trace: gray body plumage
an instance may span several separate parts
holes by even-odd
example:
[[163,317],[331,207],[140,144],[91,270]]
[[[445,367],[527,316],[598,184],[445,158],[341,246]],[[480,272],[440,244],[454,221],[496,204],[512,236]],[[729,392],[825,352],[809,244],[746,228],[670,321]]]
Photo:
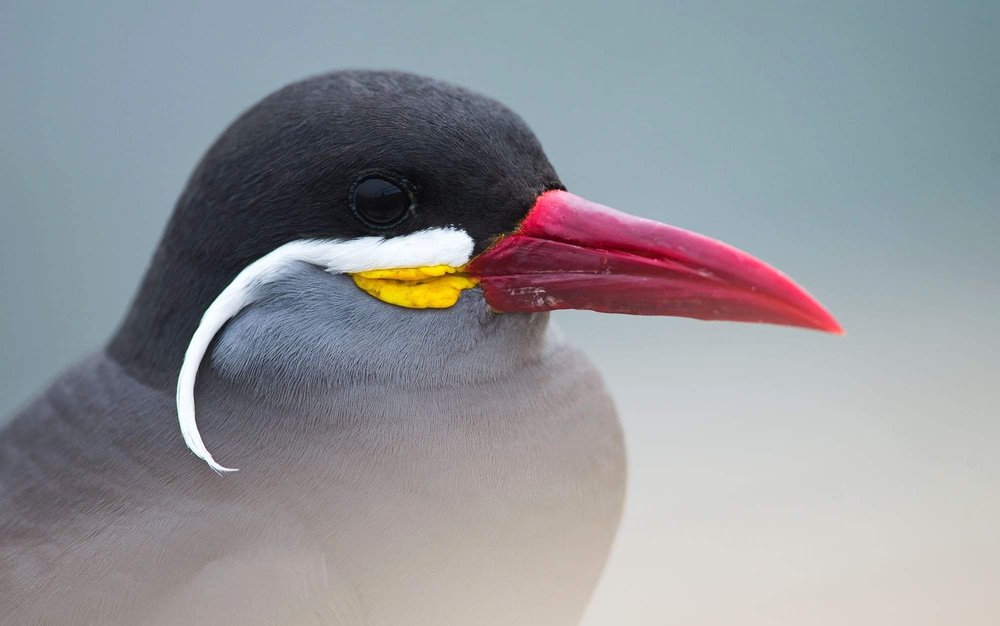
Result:
[[544,314],[492,315],[477,290],[468,291],[454,308],[430,312],[396,308],[363,294],[349,280],[303,264],[223,329],[203,365],[196,391],[203,436],[218,459],[242,468],[236,475],[218,476],[187,451],[177,431],[172,386],[138,380],[106,353],[96,354],[71,369],[14,419],[0,438],[0,622],[14,624],[577,624],[602,567],[620,514],[624,484],[624,453],[618,422],[598,376],[581,353],[566,343]]

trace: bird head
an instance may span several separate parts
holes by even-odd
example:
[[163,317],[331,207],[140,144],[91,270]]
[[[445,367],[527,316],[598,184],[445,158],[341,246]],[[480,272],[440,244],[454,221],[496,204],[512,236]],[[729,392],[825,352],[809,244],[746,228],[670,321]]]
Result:
[[219,329],[254,301],[262,287],[281,280],[302,263],[351,277],[359,297],[376,299],[380,306],[419,310],[429,316],[456,305],[466,291],[479,289],[490,316],[566,309],[778,324],[841,333],[838,323],[814,298],[781,272],[745,252],[699,234],[611,209],[566,191],[532,132],[520,117],[496,101],[455,86],[404,73],[355,71],[326,74],[277,90],[237,119],[207,152],[182,195],[136,303],[111,348],[122,361],[137,363],[160,359],[160,369],[180,363],[176,405],[187,445],[217,471],[225,471],[203,445],[194,416],[194,385],[200,362]]

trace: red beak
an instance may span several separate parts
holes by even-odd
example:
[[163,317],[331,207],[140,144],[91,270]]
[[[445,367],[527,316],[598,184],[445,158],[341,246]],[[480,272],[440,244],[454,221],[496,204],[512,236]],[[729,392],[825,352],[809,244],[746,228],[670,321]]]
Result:
[[559,190],[542,193],[516,232],[504,237],[470,263],[467,272],[479,278],[487,303],[497,312],[532,312],[562,309],[583,309],[613,313],[677,316],[709,320],[723,320],[791,325],[842,334],[841,326],[815,299],[781,272],[736,248],[692,232],[626,214]]

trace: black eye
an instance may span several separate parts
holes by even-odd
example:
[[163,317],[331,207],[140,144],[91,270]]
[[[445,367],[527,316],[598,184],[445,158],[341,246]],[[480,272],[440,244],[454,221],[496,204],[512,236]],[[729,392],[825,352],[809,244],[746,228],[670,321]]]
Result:
[[357,217],[372,228],[388,228],[402,222],[415,208],[415,195],[406,183],[398,183],[380,176],[371,175],[363,178],[354,184],[351,194],[351,206]]

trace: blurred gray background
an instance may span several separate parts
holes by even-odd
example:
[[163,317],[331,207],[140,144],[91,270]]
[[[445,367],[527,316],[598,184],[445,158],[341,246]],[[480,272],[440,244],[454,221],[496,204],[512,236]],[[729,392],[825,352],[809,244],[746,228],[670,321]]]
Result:
[[0,415],[8,415],[75,359],[101,346],[121,318],[186,177],[208,144],[242,109],[286,82],[337,67],[402,68],[454,81],[497,97],[522,114],[539,136],[569,189],[599,202],[709,234],[755,253],[793,275],[837,314],[849,334],[841,338],[782,328],[576,313],[554,316],[603,369],[621,411],[630,451],[631,486],[621,532],[586,625],[931,624],[1000,624],[1000,330],[1000,2],[602,3],[572,2],[255,2],[86,3],[2,1],[0,18]]

